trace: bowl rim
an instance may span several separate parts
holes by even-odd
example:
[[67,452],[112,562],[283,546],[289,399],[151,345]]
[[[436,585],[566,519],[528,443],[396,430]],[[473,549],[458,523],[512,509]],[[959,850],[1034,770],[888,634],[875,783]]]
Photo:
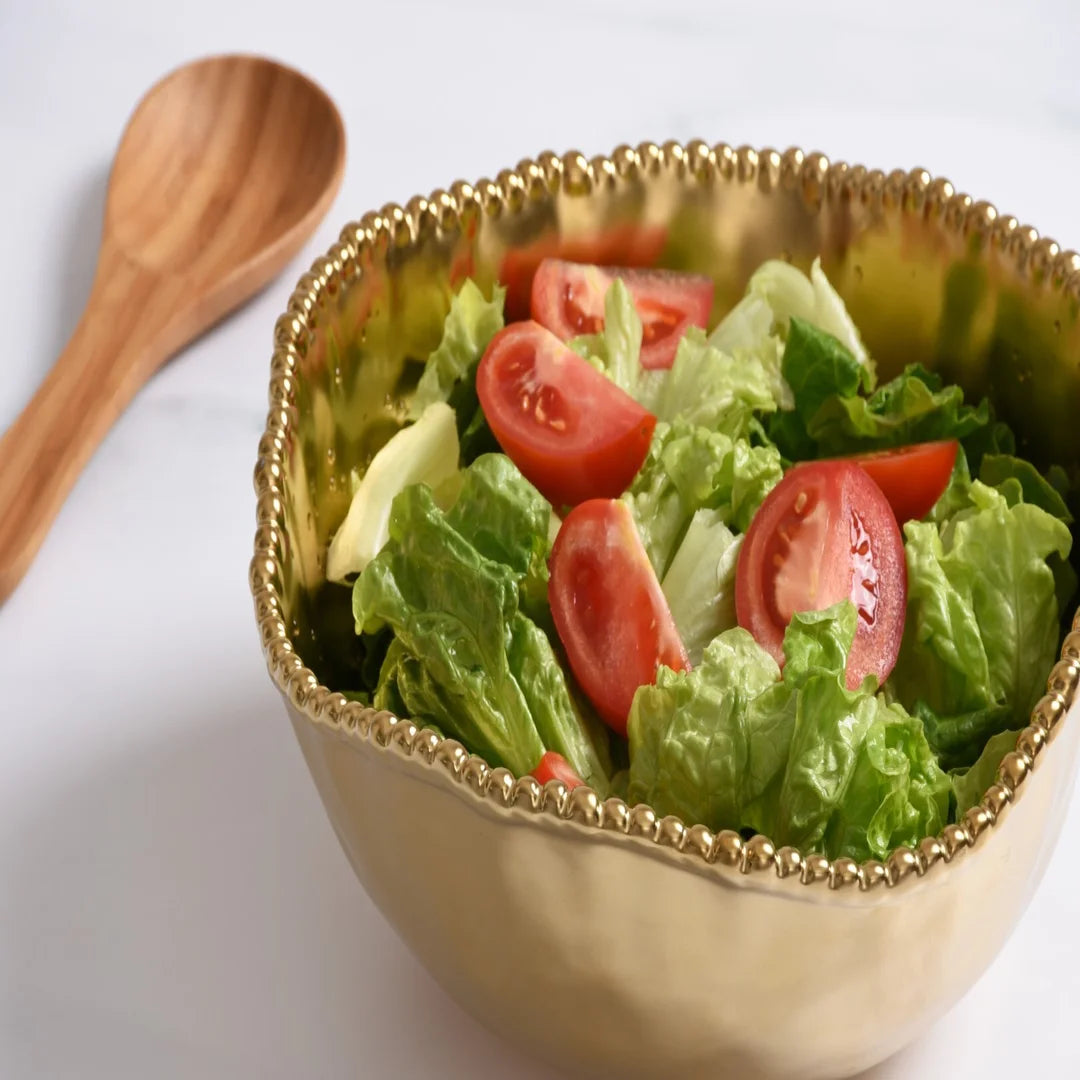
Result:
[[285,508],[285,458],[294,422],[295,375],[327,300],[359,276],[368,253],[408,247],[427,234],[453,231],[472,218],[513,213],[526,198],[548,198],[560,189],[571,199],[613,179],[673,175],[686,184],[755,184],[766,192],[781,185],[799,190],[814,211],[835,197],[936,217],[947,233],[987,236],[1019,273],[1038,287],[1080,298],[1080,257],[987,203],[957,192],[951,183],[920,168],[882,172],[790,148],[785,152],[695,141],[620,145],[611,154],[587,158],[576,150],[558,156],[550,150],[473,184],[460,181],[402,205],[388,204],[343,227],[339,240],[302,275],[275,327],[269,391],[270,406],[254,473],[257,524],[249,580],[265,659],[274,684],[307,722],[333,730],[346,739],[403,757],[408,768],[445,770],[463,798],[494,802],[523,821],[538,814],[591,830],[671,848],[723,875],[772,874],[796,886],[824,883],[831,889],[894,887],[923,876],[937,864],[947,865],[1001,822],[1076,698],[1080,676],[1080,609],[1076,612],[1042,696],[982,800],[938,835],[925,838],[914,848],[899,846],[884,861],[835,858],[775,845],[762,834],[745,840],[734,830],[713,831],[614,797],[602,799],[588,786],[570,790],[558,780],[542,786],[531,776],[516,778],[507,768],[494,768],[456,742],[406,719],[353,702],[320,683],[295,649],[285,625],[279,584]]

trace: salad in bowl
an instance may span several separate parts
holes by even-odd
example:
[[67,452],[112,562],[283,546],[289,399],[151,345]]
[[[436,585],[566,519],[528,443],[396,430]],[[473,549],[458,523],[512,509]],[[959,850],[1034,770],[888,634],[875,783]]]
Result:
[[973,401],[915,361],[884,382],[843,303],[816,260],[807,274],[782,261],[768,260],[752,275],[744,297],[712,326],[713,282],[703,275],[588,265],[548,258],[535,271],[529,319],[506,322],[504,288],[465,281],[452,301],[439,343],[423,365],[406,424],[375,454],[327,551],[327,578],[352,590],[357,679],[350,696],[453,737],[492,766],[617,796],[712,830],[731,829],[834,858],[885,859],[898,845],[916,846],[979,802],[1039,697],[1060,643],[1060,620],[1075,592],[1067,474],[1059,466],[1041,470],[1017,454],[1015,437],[985,399]]
[[[578,1075],[837,1078],[857,1074],[914,1040],[977,980],[1015,926],[1051,857],[1072,789],[1080,732],[1073,718],[1080,668],[1071,521],[1080,466],[1080,257],[920,169],[884,173],[810,154],[693,143],[623,145],[607,156],[543,153],[495,176],[366,213],[304,274],[275,326],[268,415],[255,473],[257,528],[250,580],[263,651],[329,820],[367,894],[436,980],[471,1014],[521,1047]],[[1028,1037],[1038,1020],[1021,1016],[1002,1038]],[[328,933],[357,933],[348,917]]]

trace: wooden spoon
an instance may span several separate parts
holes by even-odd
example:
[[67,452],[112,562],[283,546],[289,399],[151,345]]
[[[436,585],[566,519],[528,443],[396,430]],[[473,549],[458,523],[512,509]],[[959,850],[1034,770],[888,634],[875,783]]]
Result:
[[267,284],[294,256],[328,210],[342,179],[345,153],[344,127],[335,106],[321,89],[295,71],[261,57],[229,56],[201,60],[176,70],[154,86],[137,107],[124,132],[110,176],[98,262],[87,306],[68,344],[31,402],[0,441],[0,602],[7,598],[27,569],[68,492],[97,445],[143,383],[166,359]]

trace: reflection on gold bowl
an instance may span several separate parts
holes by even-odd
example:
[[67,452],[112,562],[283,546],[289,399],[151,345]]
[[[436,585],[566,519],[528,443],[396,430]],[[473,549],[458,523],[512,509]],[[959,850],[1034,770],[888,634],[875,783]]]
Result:
[[266,657],[332,824],[360,880],[387,919],[448,992],[485,1024],[539,1055],[586,1074],[660,1077],[847,1076],[878,1062],[912,1039],[966,991],[998,952],[1033,893],[1056,841],[1071,790],[1080,724],[1066,720],[1080,677],[1080,620],[1074,620],[1043,697],[982,802],[939,836],[861,865],[657,817],[650,809],[509,775],[411,722],[345,700],[335,679],[352,634],[347,592],[324,584],[325,547],[349,505],[349,470],[365,464],[400,424],[423,359],[438,340],[452,293],[465,277],[507,280],[518,313],[530,271],[544,254],[672,267],[711,274],[717,284],[715,318],[738,299],[750,274],[765,258],[782,256],[805,268],[819,254],[886,378],[914,359],[993,401],[1031,459],[1080,468],[1080,258],[920,169],[886,174],[809,155],[694,143],[620,147],[609,157],[544,154],[474,185],[462,184],[363,216],[301,279],[275,330],[269,414],[255,473],[258,523],[250,581]]

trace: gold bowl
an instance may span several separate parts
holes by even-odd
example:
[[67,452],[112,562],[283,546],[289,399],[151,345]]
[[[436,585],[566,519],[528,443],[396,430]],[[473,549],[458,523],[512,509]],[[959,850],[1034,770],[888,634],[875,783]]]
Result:
[[578,789],[511,776],[405,718],[375,712],[335,691],[341,654],[353,636],[347,590],[324,584],[325,547],[349,506],[349,478],[400,425],[423,359],[437,342],[452,293],[465,277],[511,280],[510,303],[521,303],[529,269],[545,254],[697,270],[715,278],[718,315],[738,299],[750,274],[765,258],[781,256],[805,268],[819,254],[886,377],[916,359],[993,401],[1031,459],[1080,469],[1080,257],[920,169],[885,173],[806,154],[693,143],[620,147],[609,157],[543,154],[473,185],[464,183],[365,215],[301,279],[275,329],[269,414],[255,472],[258,526],[250,578],[264,653],[335,831],[364,887],[399,934],[450,994],[482,1022],[534,1053],[582,1074],[636,1077],[842,1077],[868,1068],[916,1037],[968,989],[997,953],[1032,895],[1056,842],[1071,790],[1080,724],[1066,721],[1080,678],[1080,618],[1075,618],[1042,698],[982,802],[937,836],[862,865],[704,828]]

